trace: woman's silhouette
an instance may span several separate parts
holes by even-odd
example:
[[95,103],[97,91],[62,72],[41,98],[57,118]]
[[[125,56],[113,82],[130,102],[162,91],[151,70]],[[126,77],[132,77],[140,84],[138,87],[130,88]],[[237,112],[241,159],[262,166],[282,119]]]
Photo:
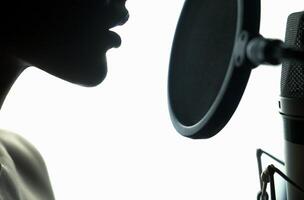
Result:
[[[105,55],[108,49],[120,46],[120,37],[108,29],[126,22],[128,18],[128,13],[125,7],[125,0],[95,0],[82,1],[78,0],[54,1],[40,1],[30,0],[28,1],[7,1],[1,4],[0,20],[1,24],[1,35],[0,60],[1,64],[0,83],[0,106],[1,106],[9,90],[22,71],[30,66],[36,66],[47,72],[70,82],[87,86],[94,86],[102,82],[106,75],[107,67]],[[37,150],[23,138],[12,133],[0,131],[0,162],[1,166],[0,177],[0,199],[9,200],[23,200],[54,199],[54,197],[46,168],[42,158]]]

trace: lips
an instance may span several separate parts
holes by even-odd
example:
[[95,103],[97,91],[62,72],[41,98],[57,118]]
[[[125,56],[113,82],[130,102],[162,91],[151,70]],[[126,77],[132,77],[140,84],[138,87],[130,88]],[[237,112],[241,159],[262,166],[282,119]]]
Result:
[[122,43],[121,38],[116,32],[110,31],[109,30],[109,35],[110,39],[113,43],[112,44],[113,46],[112,47],[116,48],[120,47],[121,43]]
[[113,11],[113,16],[111,16],[110,20],[109,18],[108,25],[109,29],[110,29],[116,26],[120,26],[123,25],[128,21],[129,17],[129,12],[124,8],[125,9],[121,10],[118,12]]
[[115,32],[110,30],[112,28],[123,25],[127,22],[129,18],[129,14],[127,10],[125,8],[124,10],[118,19],[117,17],[116,20],[113,20],[109,28],[109,34],[110,39],[113,43],[111,44],[113,45],[112,47],[116,48],[120,47],[120,46],[122,42],[121,37]]
[[118,24],[119,25],[123,25],[128,21],[129,17],[129,13],[126,9],[124,13],[126,14],[122,15],[122,16],[119,21]]

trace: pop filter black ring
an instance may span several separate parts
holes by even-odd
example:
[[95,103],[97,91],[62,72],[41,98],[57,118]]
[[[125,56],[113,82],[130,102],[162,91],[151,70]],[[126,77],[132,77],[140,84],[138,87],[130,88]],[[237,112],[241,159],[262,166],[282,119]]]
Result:
[[230,119],[235,111],[240,101],[246,87],[251,71],[251,67],[247,66],[236,66],[234,55],[237,49],[236,45],[240,34],[244,31],[248,32],[252,38],[259,35],[260,19],[260,0],[252,0],[248,1],[244,0],[237,0],[237,24],[234,45],[228,69],[221,87],[214,101],[203,118],[193,125],[186,125],[178,119],[172,106],[172,96],[170,96],[170,91],[174,86],[169,79],[173,69],[172,63],[175,47],[176,49],[177,43],[176,38],[180,31],[182,31],[181,25],[184,20],[184,13],[188,11],[186,9],[192,8],[187,4],[191,4],[191,0],[187,0],[184,5],[181,16],[179,20],[173,44],[169,70],[168,93],[168,101],[171,120],[176,130],[184,136],[195,139],[209,138],[217,134],[221,130],[223,129]]

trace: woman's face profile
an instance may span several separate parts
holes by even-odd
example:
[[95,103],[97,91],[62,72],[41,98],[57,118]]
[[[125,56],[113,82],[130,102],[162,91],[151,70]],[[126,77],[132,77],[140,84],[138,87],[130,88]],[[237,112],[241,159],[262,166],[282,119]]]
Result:
[[44,1],[29,0],[16,3],[6,3],[7,12],[2,12],[1,20],[3,25],[1,33],[5,52],[27,64],[36,66],[47,72],[65,80],[75,83],[87,86],[94,86],[102,82],[107,73],[106,53],[110,48],[117,47],[121,44],[120,38],[117,34],[108,30],[115,26],[120,25],[126,22],[128,18],[128,13],[125,7],[125,0],[90,0],[86,1],[80,0],[52,1],[48,0]]

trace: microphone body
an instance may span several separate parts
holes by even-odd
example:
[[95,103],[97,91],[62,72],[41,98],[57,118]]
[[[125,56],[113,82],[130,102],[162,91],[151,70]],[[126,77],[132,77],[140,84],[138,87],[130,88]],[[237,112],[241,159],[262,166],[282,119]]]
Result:
[[[288,177],[292,180],[299,186],[304,189],[304,142],[303,138],[304,128],[304,117],[296,118],[283,115],[285,140],[285,152],[286,172]],[[304,199],[304,193],[300,191],[293,186],[287,183],[287,194],[288,200],[297,200]]]
[[[292,60],[286,60],[283,62],[281,84],[281,99],[279,103],[280,110],[283,120],[285,143],[285,154],[286,170],[287,176],[303,189],[304,187],[304,63],[299,62]],[[298,12],[290,15],[288,19],[285,43],[290,47],[302,49],[304,48],[304,12]],[[287,194],[288,200],[297,200],[304,199],[304,193],[298,190],[290,184],[287,184]]]

